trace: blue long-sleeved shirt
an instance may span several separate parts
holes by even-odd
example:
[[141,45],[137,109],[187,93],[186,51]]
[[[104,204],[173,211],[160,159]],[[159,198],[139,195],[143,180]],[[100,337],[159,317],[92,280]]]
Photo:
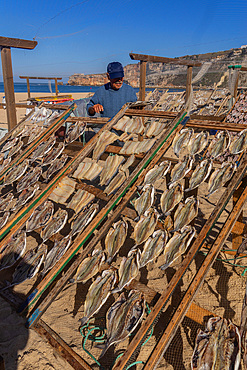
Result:
[[116,90],[112,89],[109,82],[98,89],[92,97],[87,105],[87,112],[90,107],[96,104],[101,104],[105,110],[101,113],[101,117],[108,117],[112,118],[122,107],[122,106],[128,102],[133,102],[137,101],[136,93],[133,88],[129,85],[123,83],[120,89]]

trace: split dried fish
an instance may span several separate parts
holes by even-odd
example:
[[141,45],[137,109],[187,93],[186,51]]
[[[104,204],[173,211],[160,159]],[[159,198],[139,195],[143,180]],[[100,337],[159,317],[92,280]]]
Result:
[[125,171],[130,167],[132,166],[135,160],[135,155],[133,154],[131,155],[130,156],[125,163],[120,166],[119,168],[121,171]]
[[183,148],[187,146],[194,132],[193,129],[190,129],[186,128],[184,129],[183,129],[175,135],[175,137],[172,144],[173,150],[176,156],[179,157],[180,153],[180,152]]
[[98,276],[94,282],[91,285],[88,291],[84,305],[84,316],[81,321],[81,325],[84,325],[89,319],[91,317],[97,313],[101,307],[106,301],[111,293],[111,291],[115,284],[116,280],[116,272],[111,269],[107,270],[104,270],[101,276]]
[[105,260],[105,255],[103,251],[99,249],[95,249],[92,253],[92,255],[88,257],[86,257],[78,267],[75,276],[74,281],[77,283],[85,283],[99,272],[101,266]]
[[164,123],[157,121],[152,121],[146,126],[145,131],[144,133],[146,137],[152,137],[152,136],[156,137],[164,130],[166,125]]
[[153,186],[154,185],[148,184],[143,187],[141,196],[132,202],[139,216],[140,216],[143,214],[153,205],[154,201],[155,190]]
[[50,177],[64,166],[68,158],[68,156],[67,154],[63,154],[61,157],[61,158],[55,160],[50,166],[46,172],[42,174],[42,175],[46,181],[48,181]]
[[37,184],[33,186],[35,187],[31,187],[27,189],[24,189],[19,196],[16,202],[14,208],[13,206],[12,210],[20,210],[18,209],[29,201],[35,194],[39,189],[39,185]]
[[247,149],[247,128],[239,133],[238,137],[235,138],[231,143],[229,147],[229,152],[234,155],[238,154],[242,152]]
[[206,159],[199,163],[193,172],[190,178],[189,183],[189,188],[185,190],[187,192],[198,187],[201,184],[206,181],[206,180],[210,174],[213,166],[212,160]]
[[1,152],[4,152],[10,149],[15,146],[16,143],[18,142],[19,138],[17,137],[13,138],[12,140],[8,140],[6,144],[1,148]]
[[53,203],[49,201],[45,201],[44,203],[37,207],[29,218],[26,223],[26,232],[30,232],[37,229],[41,227],[45,227],[50,220],[54,212],[54,207]]
[[165,176],[168,172],[171,166],[171,162],[169,161],[164,161],[159,164],[160,165],[156,165],[150,170],[149,170],[145,177],[144,182],[144,184],[154,184],[155,182],[156,181],[161,178],[164,178]]
[[14,195],[13,193],[8,193],[7,196],[4,196],[0,197],[0,212],[7,211],[11,209],[14,205],[15,204]]
[[178,231],[178,230],[183,228],[184,226],[189,224],[197,215],[198,214],[199,200],[193,196],[188,198],[187,198],[184,204],[180,203],[174,215],[174,231]]
[[15,146],[11,148],[8,154],[8,157],[13,157],[16,153],[20,151],[20,150],[24,144],[20,139],[19,142]]
[[9,169],[7,173],[5,174],[3,182],[5,186],[6,185],[13,184],[13,182],[18,180],[26,171],[28,167],[29,163],[28,159],[25,159],[22,163],[13,167]]
[[47,246],[43,244],[41,244],[41,245],[34,249],[28,251],[24,257],[17,266],[14,272],[12,279],[11,286],[19,284],[25,281],[25,280],[33,278],[37,273],[38,272],[47,252]]
[[183,197],[183,190],[184,190],[183,186],[179,183],[174,183],[169,186],[169,189],[165,190],[162,194],[160,200],[160,204],[162,212],[166,215],[169,215],[178,203],[179,204]]
[[195,235],[195,231],[194,227],[189,226],[185,226],[179,231],[174,233],[172,237],[165,246],[164,250],[165,262],[160,268],[163,270],[167,269],[176,259],[186,252],[186,251]]
[[149,236],[153,233],[157,224],[159,215],[156,209],[151,208],[145,212],[140,218],[140,219],[136,224],[134,228],[134,239],[137,245],[141,244],[142,243],[147,240]]
[[58,209],[56,213],[53,215],[51,219],[48,223],[42,230],[40,234],[40,235],[44,242],[50,238],[50,237],[58,232],[63,228],[66,223],[68,218],[68,214],[66,210],[60,209]]
[[84,133],[87,126],[86,122],[81,121],[77,121],[77,122],[69,127],[67,134],[66,132],[65,143],[67,144],[71,143],[77,139]]
[[103,167],[94,161],[89,161],[85,162],[81,162],[76,170],[73,174],[73,177],[79,179],[85,179],[91,181],[95,180],[100,174],[102,172],[103,168]]
[[141,268],[148,264],[150,262],[157,258],[164,250],[165,245],[167,241],[168,235],[166,231],[164,230],[157,230],[147,239],[144,245],[143,250],[140,257],[139,264],[139,268]]
[[26,247],[26,235],[25,231],[21,230],[22,231],[17,231],[7,242],[1,249],[0,252],[0,270],[10,267],[15,264],[16,261],[20,258],[21,258],[25,251]]
[[0,217],[0,229],[6,224],[10,215],[10,213],[11,212],[7,211]]
[[39,126],[36,124],[30,129],[29,134],[29,136],[27,144],[29,144],[35,140],[39,135],[40,137],[40,135],[44,129],[44,127],[43,126]]
[[108,232],[105,239],[105,246],[107,253],[107,258],[108,256],[107,263],[109,263],[109,265],[116,254],[120,249],[124,243],[127,237],[128,225],[125,221],[121,220],[117,222],[113,224],[113,225]]
[[141,321],[143,317],[145,310],[145,302],[144,295],[140,292],[136,290],[130,290],[127,300],[123,292],[114,303],[110,307],[106,314],[106,319],[107,339],[103,350],[100,356],[101,359],[111,345],[118,343],[122,341],[130,335]]
[[227,130],[223,131],[218,131],[215,138],[212,140],[208,148],[208,152],[211,158],[215,159],[216,158],[224,153],[228,148],[230,144],[230,136]]
[[37,182],[42,173],[42,168],[40,167],[35,167],[26,174],[18,183],[16,188],[18,193],[24,190],[25,189],[27,189]]
[[209,134],[207,130],[207,132],[203,131],[199,132],[201,133],[194,134],[192,135],[188,144],[188,150],[190,155],[192,156],[197,154],[203,151],[207,145],[208,144]]
[[57,147],[49,151],[47,155],[43,157],[42,166],[46,166],[52,163],[63,151],[65,147],[65,144],[61,142],[60,142]]
[[110,156],[106,159],[104,167],[100,175],[100,186],[104,185],[108,185],[108,184],[115,175],[117,173],[118,169],[121,164],[125,159],[123,156],[115,155]]
[[208,321],[205,331],[199,330],[196,339],[196,343],[191,362],[191,369],[195,370],[204,369],[212,370],[213,369],[235,370],[239,369],[240,363],[240,346],[241,348],[239,329],[229,320],[218,317],[211,317]]
[[145,153],[145,154],[152,148],[156,141],[156,138],[152,138],[154,139],[145,139],[142,141],[138,142],[138,146],[136,147],[134,153],[132,154],[141,154]]
[[0,173],[5,167],[9,166],[8,165],[11,161],[11,157],[7,157],[9,158],[4,159],[1,164],[0,167]]
[[27,132],[28,130],[28,126],[22,124],[17,126],[16,126],[15,130],[12,132],[11,139],[16,138],[19,136],[24,137],[24,136]]
[[184,178],[189,171],[191,170],[193,162],[194,161],[192,157],[188,156],[185,156],[183,160],[178,162],[174,167],[171,172],[171,181],[169,185],[178,181]]
[[88,208],[86,208],[81,211],[76,217],[73,221],[71,225],[71,235],[73,236],[78,233],[82,231],[91,221],[96,213],[97,213],[99,209],[99,205],[98,203],[94,203]]
[[97,161],[104,152],[107,146],[112,143],[118,139],[119,139],[119,136],[107,130],[103,131],[105,132],[102,132],[97,141],[95,148],[94,147],[92,158]]
[[82,209],[83,208],[89,204],[90,202],[94,200],[95,196],[85,190],[79,188],[71,200],[68,204],[68,207],[74,210],[76,212],[74,213],[79,213]]
[[129,172],[128,170],[124,171],[123,172],[120,168],[119,171],[115,177],[113,177],[113,178],[106,188],[105,187],[104,193],[108,195],[108,196],[110,195],[118,189],[120,188],[120,187],[129,176]]
[[236,169],[236,165],[232,163],[224,162],[221,167],[222,168],[215,169],[215,170],[212,174],[209,179],[208,186],[208,196],[212,195],[218,189],[223,187],[226,182],[230,180],[234,173]]
[[56,143],[56,139],[55,136],[51,136],[47,141],[43,142],[37,146],[37,147],[32,153],[30,157],[31,161],[35,161],[36,159],[44,157],[46,153],[48,153],[52,148],[55,144]]
[[126,155],[130,155],[136,153],[136,150],[139,144],[139,141],[135,141],[127,140],[129,141],[125,141],[124,145],[119,152],[120,156],[122,154]]
[[58,184],[57,186],[52,192],[49,197],[49,199],[57,203],[66,204],[67,200],[70,196],[75,190],[76,184],[76,182],[67,176],[65,176]]
[[54,245],[47,255],[45,260],[44,263],[44,267],[41,273],[43,275],[44,275],[58,262],[68,249],[71,243],[72,239],[70,234],[60,240],[55,240]]
[[119,119],[117,123],[112,127],[117,130],[125,131],[125,128],[130,124],[132,120],[131,118],[127,116],[123,116],[123,117]]
[[122,257],[118,272],[119,277],[119,281],[117,286],[116,288],[112,290],[112,294],[120,291],[127,285],[138,275],[139,269],[138,267],[139,265],[140,252],[139,249],[132,249],[134,250],[130,250],[127,256],[128,257]]

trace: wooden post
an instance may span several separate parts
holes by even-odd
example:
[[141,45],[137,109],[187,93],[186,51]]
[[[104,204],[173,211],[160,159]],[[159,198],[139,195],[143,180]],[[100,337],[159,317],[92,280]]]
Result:
[[145,93],[146,75],[146,61],[140,61],[140,81],[139,96],[139,100],[141,101],[145,101]]
[[237,97],[237,93],[239,78],[239,68],[237,71],[237,77],[235,82],[234,91],[234,96],[235,102]]
[[26,77],[27,86],[28,94],[28,98],[32,97],[31,96],[30,89],[29,77]]
[[56,96],[58,96],[58,89],[57,78],[55,78],[55,84]]
[[185,102],[187,102],[191,93],[192,83],[191,84],[192,80],[192,69],[193,67],[189,65],[187,68],[187,76],[186,87],[186,91]]
[[4,88],[5,92],[6,104],[7,117],[8,125],[8,129],[9,131],[14,128],[17,124],[16,110],[15,103],[14,87],[13,78],[12,66],[11,57],[11,51],[10,47],[2,47],[1,52],[2,65],[3,75]]

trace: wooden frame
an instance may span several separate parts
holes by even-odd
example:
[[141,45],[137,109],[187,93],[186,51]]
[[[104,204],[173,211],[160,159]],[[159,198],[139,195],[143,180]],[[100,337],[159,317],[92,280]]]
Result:
[[19,76],[20,79],[26,79],[27,85],[28,94],[28,98],[31,98],[30,87],[30,79],[39,79],[43,80],[41,79],[50,80],[55,80],[55,84],[56,96],[58,96],[58,80],[62,80],[62,77],[39,77],[23,76]]

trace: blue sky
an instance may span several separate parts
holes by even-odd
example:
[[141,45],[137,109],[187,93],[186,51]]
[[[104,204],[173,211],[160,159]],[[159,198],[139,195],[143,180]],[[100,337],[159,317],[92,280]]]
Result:
[[[0,5],[1,22],[0,27],[0,36],[13,37],[31,40],[35,38],[38,44],[34,50],[12,49],[12,59],[14,79],[18,82],[18,75],[41,76],[53,76],[62,77],[65,83],[69,76],[75,73],[100,73],[105,72],[106,66],[110,61],[120,61],[124,65],[134,62],[129,58],[129,52],[171,57],[210,52],[235,48],[247,43],[247,0],[220,0],[184,1],[176,0],[172,1],[122,0],[79,0],[25,1],[1,0]],[[0,68],[0,79],[2,82],[2,72]]]

